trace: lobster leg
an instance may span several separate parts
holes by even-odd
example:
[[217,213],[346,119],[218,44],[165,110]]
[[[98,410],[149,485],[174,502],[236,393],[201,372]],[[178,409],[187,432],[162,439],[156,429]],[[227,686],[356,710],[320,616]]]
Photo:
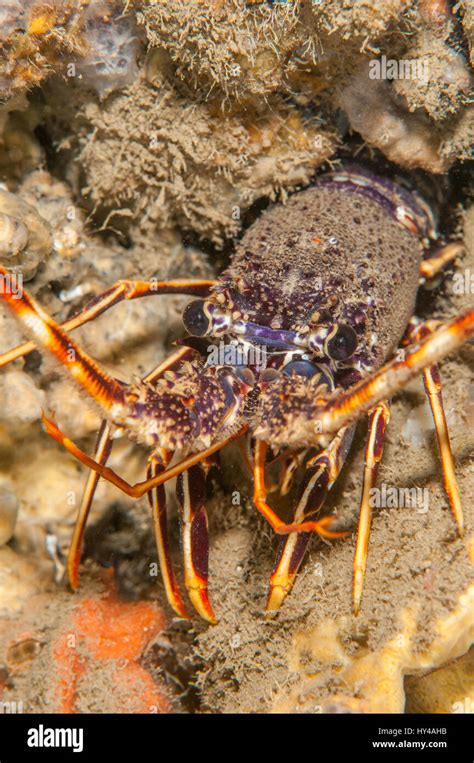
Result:
[[442,464],[443,478],[444,487],[449,501],[453,516],[457,524],[460,536],[463,537],[464,526],[462,509],[458,484],[456,478],[454,461],[451,448],[448,428],[442,398],[442,386],[438,366],[434,365],[423,372],[424,384],[432,412]]
[[[91,470],[89,473],[76,520],[68,556],[66,570],[68,582],[72,590],[76,590],[78,586],[78,573],[86,523],[100,476],[97,472]],[[111,452],[112,442],[110,435],[110,428],[105,420],[102,420],[95,447],[94,458],[98,464],[105,465]],[[147,375],[146,380],[155,379],[183,359],[183,355],[187,355],[187,348],[179,350],[154,369]]]
[[86,466],[96,472],[104,479],[113,484],[128,496],[135,498],[140,498],[150,490],[170,480],[192,466],[199,463],[215,453],[234,440],[240,437],[248,431],[248,426],[246,425],[204,450],[190,455],[171,467],[151,478],[131,485],[111,469],[99,463],[89,456],[62,432],[52,420],[43,415],[42,420],[46,433],[54,439],[78,460]]
[[[468,309],[440,328],[414,348],[407,348],[405,359],[391,361],[381,369],[323,405],[316,405],[314,409],[315,432],[314,445],[327,446],[331,440],[330,434],[355,421],[363,414],[368,412],[378,403],[390,397],[402,388],[419,373],[460,346],[474,334],[474,309]],[[97,463],[80,449],[59,430],[53,422],[43,417],[47,432],[78,459],[129,495],[137,498],[220,449],[226,444],[239,437],[248,430],[248,426],[243,426],[223,440],[215,443],[205,450],[190,456],[161,474],[135,485],[130,485],[111,470]],[[264,476],[264,463],[267,444],[259,439],[256,445],[256,457],[254,467],[254,500],[258,509],[266,518],[277,533],[286,534],[293,531],[302,532],[316,531],[328,535],[328,527],[332,520],[328,516],[316,522],[284,524],[266,503],[266,492]],[[334,533],[330,533],[328,537],[334,537]]]
[[353,566],[353,603],[355,614],[359,612],[365,574],[371,522],[371,509],[370,500],[371,490],[375,486],[377,477],[379,464],[382,457],[386,427],[390,417],[390,410],[388,404],[384,402],[378,405],[369,415],[369,425],[366,446],[363,485],[356,548]]
[[197,464],[179,475],[176,487],[176,493],[181,512],[185,584],[190,599],[197,612],[206,620],[212,624],[217,622],[212,606],[208,597],[208,563],[209,545],[208,522],[205,506],[206,480],[208,468],[207,464]]
[[[89,302],[79,313],[61,325],[62,331],[70,331],[98,317],[109,309],[122,301],[159,294],[178,294],[199,296],[206,297],[215,281],[187,279],[178,279],[167,281],[119,281]],[[0,367],[5,365],[33,351],[37,346],[34,341],[29,341],[7,352],[0,356]],[[0,274],[7,275],[8,271],[0,266]],[[19,300],[10,300],[10,304],[14,309],[15,305],[11,302]]]
[[295,476],[298,469],[303,462],[308,450],[304,450],[293,455],[287,459],[283,466],[279,486],[280,495],[284,496],[287,495],[291,488]]
[[325,517],[320,520],[307,520],[298,522],[286,523],[281,520],[273,509],[266,502],[267,491],[264,472],[265,464],[265,458],[268,447],[267,443],[261,440],[257,440],[255,446],[254,471],[254,491],[253,500],[256,507],[277,534],[285,535],[295,532],[299,533],[316,532],[325,537],[332,538],[340,537],[346,533],[335,533],[328,529],[333,522],[334,517]]
[[354,385],[346,391],[335,396],[325,404],[315,406],[314,417],[318,424],[320,434],[316,435],[314,444],[325,445],[328,438],[342,427],[358,419],[362,414],[367,413],[379,403],[390,398],[420,373],[461,346],[474,335],[474,308],[469,308],[447,323],[442,325],[435,331],[421,340],[417,345],[406,347],[403,359],[394,359],[372,374]]
[[[96,472],[90,470],[87,480],[75,524],[68,556],[66,570],[68,583],[73,591],[77,590],[79,579],[78,573],[83,544],[85,528],[90,509],[98,482],[100,478]],[[106,422],[102,420],[96,443],[94,456],[98,463],[105,465],[110,454],[112,446],[112,442],[110,438],[110,429]]]
[[266,451],[267,452],[268,444],[262,440],[257,440],[255,445],[254,468],[254,491],[253,500],[256,507],[277,534],[287,535],[291,533],[307,533],[316,532],[324,537],[331,538],[342,537],[346,533],[334,532],[329,529],[334,521],[334,517],[324,517],[319,520],[313,520],[295,521],[291,523],[286,523],[281,520],[273,509],[266,502],[267,491],[264,472]]
[[[448,428],[442,398],[442,385],[438,365],[434,363],[431,367],[424,369],[423,374],[424,387],[428,397],[433,417],[441,460],[444,486],[450,505],[453,516],[457,524],[460,536],[463,537],[464,522],[459,490],[455,473],[455,466],[451,448]],[[411,323],[402,344],[406,344],[412,341],[420,341],[431,335],[440,324],[436,321],[429,321],[422,323]]]
[[[294,522],[301,522],[314,516],[322,507],[329,491],[340,473],[351,444],[355,427],[341,429],[328,448],[307,462],[307,470],[300,491],[299,499],[294,516]],[[279,609],[284,599],[291,589],[307,549],[312,533],[292,533],[282,541],[274,569],[270,579],[270,586],[266,609],[272,611]]]
[[[75,380],[105,411],[110,412],[113,406],[121,403],[123,398],[123,385],[106,372],[74,342],[64,330],[25,292],[19,297],[5,290],[0,295],[5,301],[28,331],[35,336],[39,343],[53,355],[68,371]],[[0,267],[0,275],[8,272]]]
[[431,279],[445,268],[449,264],[453,262],[464,253],[465,248],[462,241],[457,241],[445,245],[431,253],[420,265],[420,283],[422,284],[427,280]]
[[179,349],[166,358],[157,366],[145,376],[143,377],[142,381],[150,383],[163,375],[167,370],[175,370],[176,367],[179,367],[180,363],[189,358],[194,354],[194,350],[184,347]]
[[[148,499],[152,514],[158,558],[162,577],[168,602],[177,615],[188,620],[189,616],[176,580],[169,550],[168,540],[166,498],[164,485],[160,485],[153,490],[148,492]],[[154,453],[150,458],[148,463],[147,476],[150,478],[163,471],[169,462],[170,454],[162,449],[158,453]]]

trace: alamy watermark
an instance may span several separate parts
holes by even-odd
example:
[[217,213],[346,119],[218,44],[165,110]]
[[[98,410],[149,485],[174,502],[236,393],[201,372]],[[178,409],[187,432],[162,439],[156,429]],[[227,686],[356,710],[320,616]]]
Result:
[[28,730],[27,745],[33,748],[72,748],[72,752],[82,752],[84,748],[84,729],[71,727],[59,728],[49,728],[41,724],[37,727],[33,727]]
[[0,701],[0,714],[23,714],[25,711],[25,706],[23,701]]
[[452,704],[452,712],[455,714],[474,714],[474,698],[470,697],[465,697],[463,700],[457,701]]
[[369,78],[375,80],[416,80],[427,83],[429,75],[429,70],[428,61],[421,59],[389,59],[383,54],[380,59],[374,59],[369,62]]
[[207,349],[208,357],[206,363],[207,366],[241,366],[245,367],[250,366],[255,367],[257,371],[264,370],[267,365],[267,349],[265,345],[259,345],[243,344],[237,340],[233,340],[229,343],[221,342],[209,345]]
[[21,299],[23,295],[23,273],[7,273],[0,275],[0,294],[4,294],[11,295],[13,299]]
[[459,295],[470,294],[474,294],[474,272],[469,268],[454,273],[452,277],[452,289],[453,293]]
[[417,513],[424,514],[428,512],[429,508],[429,492],[428,488],[413,487],[411,488],[399,488],[382,483],[380,487],[371,488],[369,492],[369,504],[371,508],[381,508],[414,509]]

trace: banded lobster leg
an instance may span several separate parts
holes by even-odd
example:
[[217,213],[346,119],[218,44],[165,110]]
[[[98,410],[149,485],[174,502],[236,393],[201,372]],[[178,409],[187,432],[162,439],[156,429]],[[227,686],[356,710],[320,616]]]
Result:
[[[155,538],[160,569],[168,602],[177,615],[188,620],[189,616],[175,577],[168,542],[168,529],[165,485],[159,485],[153,490],[148,492],[148,499],[152,514]],[[146,477],[151,478],[164,471],[170,460],[170,452],[161,449],[150,456]]]
[[[455,472],[455,468],[442,396],[442,384],[438,365],[434,364],[423,370],[423,378],[425,390],[430,404],[435,427],[442,468],[444,488],[449,502],[452,513],[458,527],[459,535],[463,537],[464,525],[460,494]],[[438,321],[417,322],[412,319],[402,344],[407,346],[413,342],[419,342],[430,336],[440,325]]]
[[[183,618],[189,618],[188,614],[177,583],[172,564],[168,540],[166,500],[164,484],[147,493],[152,516],[158,559],[163,582],[168,602],[177,615]],[[72,590],[77,590],[79,579],[78,572],[86,523],[97,485],[100,478],[99,473],[90,470],[76,520],[67,562],[67,575],[69,584]],[[110,454],[112,443],[109,426],[103,420],[98,436],[95,451],[95,457],[98,462],[105,465]],[[164,471],[169,461],[169,453],[163,450],[152,454],[148,462],[147,473],[148,478],[154,477]]]
[[424,284],[428,280],[432,279],[449,265],[454,263],[458,257],[462,256],[465,250],[464,245],[462,241],[454,241],[437,248],[433,251],[429,252],[428,256],[421,262],[420,269],[420,284]]
[[[40,346],[47,350],[67,369],[71,376],[101,407],[106,414],[111,414],[113,408],[123,405],[124,384],[111,376],[73,341],[66,331],[54,321],[26,291],[21,297],[4,289],[0,295]],[[76,458],[131,497],[138,498],[219,450],[227,444],[245,433],[249,429],[245,425],[200,452],[190,455],[174,466],[151,478],[131,485],[109,468],[89,456],[59,430],[53,421],[43,415],[43,423],[47,433],[59,442]],[[97,297],[97,304],[86,309],[87,316],[83,320],[90,320],[121,299],[130,298],[156,293],[159,282],[119,282],[116,288],[120,293],[120,299]],[[213,285],[213,281],[188,282],[188,294],[204,293]],[[167,284],[172,283],[174,291],[165,293],[182,293],[183,282],[162,282]],[[185,356],[189,349],[183,347],[171,360]],[[166,370],[169,366],[169,360],[160,365],[159,370]],[[33,350],[35,346],[17,353],[16,357]],[[7,275],[8,271],[0,266],[0,275]],[[133,291],[128,291],[124,284],[133,285]],[[144,379],[153,379],[157,371]],[[77,316],[77,326],[84,321]]]
[[[82,551],[86,524],[90,509],[100,477],[98,473],[90,471],[88,475],[81,501],[76,518],[67,560],[66,571],[67,578],[69,585],[73,591],[77,590],[79,579],[79,567]],[[98,463],[105,465],[110,455],[112,447],[112,441],[110,437],[110,428],[105,420],[102,420],[101,426],[98,434],[94,453],[94,457]]]
[[[182,279],[175,281],[154,281],[146,282],[120,281],[90,302],[83,310],[62,326],[58,325],[29,294],[25,293],[21,296],[3,290],[0,295],[29,332],[33,334],[39,345],[45,348],[65,367],[80,386],[108,412],[112,406],[121,402],[122,398],[123,385],[107,373],[70,338],[67,332],[97,317],[121,301],[157,294],[173,294],[206,295],[214,281],[195,281]],[[5,353],[0,358],[0,367],[32,351],[36,346],[36,342],[29,342]],[[188,350],[184,347],[145,378],[147,382],[167,370],[169,363],[184,358]],[[0,275],[6,276],[9,272],[0,266]]]
[[461,537],[463,536],[463,516],[459,490],[442,397],[442,385],[437,360],[448,354],[447,347],[462,336],[464,341],[474,334],[474,310],[467,310],[447,326],[435,321],[420,323],[412,319],[401,345],[406,347],[404,358],[390,362],[370,378],[359,383],[342,395],[340,399],[326,405],[322,412],[323,427],[328,431],[338,423],[350,421],[353,410],[358,412],[378,403],[371,414],[372,425],[367,444],[364,492],[359,524],[359,531],[354,566],[354,586],[353,593],[354,609],[357,614],[360,606],[366,562],[370,524],[370,509],[367,499],[369,489],[374,483],[388,416],[382,397],[383,393],[388,397],[402,387],[409,378],[421,372],[432,412],[441,460],[444,487],[450,507]]
[[[37,338],[39,343],[51,352],[59,362],[66,366],[76,380],[101,406],[108,414],[114,406],[121,404],[123,385],[104,371],[70,339],[64,328],[57,325],[27,293],[20,297],[6,292],[2,296],[28,330]],[[163,282],[119,282],[95,299],[77,315],[65,324],[65,328],[72,329],[95,318],[120,301],[160,293],[181,293],[205,296],[214,282],[182,280]],[[100,476],[111,471],[105,466],[111,450],[110,427],[103,419],[96,445],[94,458],[80,458],[85,464],[91,461],[99,467],[99,471],[94,470],[89,474],[77,516],[67,563],[67,576],[72,589],[76,589],[78,584],[78,571],[86,523],[90,508]],[[148,493],[153,516],[158,555],[168,600],[175,611],[182,617],[188,616],[175,579],[168,548],[164,489],[159,481],[153,492]],[[181,362],[193,352],[188,348],[181,348],[146,376],[144,381],[151,381]],[[147,483],[157,478],[165,469],[169,459],[158,453],[152,456],[148,464]],[[29,342],[0,356],[0,365],[4,365],[32,351],[37,345],[33,342]],[[67,440],[53,423],[44,418],[46,428],[59,442]],[[118,477],[117,483],[129,486]],[[0,273],[7,274],[4,269],[0,267]],[[124,490],[130,495],[134,490]]]
[[[100,475],[94,471],[90,471],[86,482],[79,509],[77,514],[66,567],[67,579],[72,590],[76,590],[79,582],[79,567],[86,524]],[[105,419],[102,419],[94,453],[94,459],[98,464],[105,466],[110,455],[112,444],[110,428]],[[182,348],[173,354],[160,364],[143,379],[147,382],[157,378],[167,371],[173,368],[193,352],[187,348]],[[173,603],[174,599],[169,598],[171,605],[177,611],[181,609],[178,600],[176,608]],[[160,471],[156,470],[153,475],[148,475],[152,477]],[[160,563],[163,573],[163,567]]]
[[[310,520],[319,512],[324,503],[328,492],[338,477],[349,451],[353,438],[355,427],[342,428],[327,449],[318,454],[307,462],[305,475],[299,493],[299,498],[294,514],[294,522],[298,523],[303,521]],[[281,542],[274,570],[270,579],[270,586],[266,609],[270,611],[279,609],[284,599],[291,589],[309,544],[312,533],[295,533],[291,534]]]
[[369,422],[366,446],[363,482],[356,547],[353,565],[353,605],[355,613],[359,612],[365,574],[372,514],[370,501],[371,491],[375,487],[379,466],[383,453],[386,428],[390,418],[390,410],[387,402],[382,402],[369,413]]
[[331,431],[359,417],[361,413],[368,412],[378,404],[389,398],[403,387],[407,382],[418,374],[422,373],[434,420],[441,459],[444,485],[451,509],[461,535],[463,531],[463,520],[459,494],[446,419],[443,407],[440,376],[437,361],[474,335],[474,309],[468,309],[447,324],[440,324],[434,321],[418,324],[411,322],[402,344],[406,348],[403,353],[404,357],[393,360],[366,379],[364,379],[323,406],[316,413],[320,427],[327,437]]
[[[307,464],[307,472],[304,479],[294,517],[294,524],[313,526],[312,530],[329,537],[341,536],[345,533],[331,533],[317,528],[317,523],[312,519],[322,506],[330,489],[338,477],[347,456],[354,432],[354,427],[346,427],[341,430],[328,447],[310,460]],[[382,457],[385,432],[389,419],[389,406],[385,403],[381,403],[369,414],[369,428],[366,448],[364,474],[357,543],[354,561],[354,605],[357,612],[359,607],[365,571],[371,519],[370,492],[376,481],[379,463]],[[298,526],[281,545],[276,565],[270,580],[270,590],[267,605],[267,611],[278,609],[292,586],[311,537],[311,532],[303,532]]]
[[258,510],[271,526],[275,533],[282,535],[287,535],[294,532],[299,533],[316,532],[324,537],[331,538],[340,537],[346,533],[334,532],[329,529],[333,523],[334,517],[324,517],[318,520],[304,518],[290,523],[285,523],[269,505],[266,500],[267,496],[267,488],[265,480],[265,461],[268,448],[268,443],[262,440],[257,440],[255,444],[253,477],[254,475],[254,485],[253,502]]
[[[384,432],[389,416],[387,404],[381,403],[370,415],[371,424],[366,449],[366,468],[364,478],[364,486],[354,567],[354,581],[353,598],[355,614],[359,611],[365,573],[371,518],[371,511],[368,499],[370,488],[374,485],[379,462],[382,455]],[[434,421],[441,461],[444,487],[460,536],[463,536],[464,523],[461,502],[442,397],[442,385],[438,365],[434,364],[422,370],[425,390],[428,397]],[[408,346],[429,337],[441,324],[435,321],[420,323],[412,318],[401,346]]]
[[[443,407],[440,376],[436,361],[471,337],[474,332],[474,310],[467,310],[448,324],[441,325],[433,321],[420,325],[411,325],[403,343],[407,348],[405,357],[391,361],[376,373],[322,406],[318,406],[315,411],[320,430],[323,434],[322,443],[341,425],[346,425],[355,420],[364,412],[369,412],[369,432],[366,449],[366,459],[357,544],[354,562],[354,584],[353,593],[354,609],[357,614],[360,607],[366,564],[371,518],[369,497],[371,488],[375,485],[379,462],[382,456],[385,431],[389,418],[388,404],[383,399],[396,392],[418,373],[422,372],[433,415],[442,464],[444,487],[461,536],[463,532],[462,510],[447,426]],[[256,455],[255,483],[256,487],[254,499],[258,509],[263,513],[277,533],[294,532],[303,533],[307,530],[321,532],[321,522],[310,521],[307,516],[301,516],[300,526],[284,525],[265,502],[266,495],[263,476],[263,464],[262,453],[267,446],[260,444],[260,454]],[[304,543],[300,541],[297,553]]]
[[[315,404],[313,415],[315,427],[314,446],[327,447],[334,436],[342,427],[353,422],[380,402],[389,398],[405,386],[412,378],[450,353],[474,336],[474,309],[468,309],[442,326],[416,346],[407,348],[403,360],[395,359],[349,389],[324,403]],[[205,450],[187,457],[179,463],[150,479],[130,485],[112,470],[96,462],[60,431],[52,421],[43,418],[47,432],[60,443],[75,457],[128,495],[138,497],[221,449],[227,443],[239,437],[249,429],[246,425]],[[266,492],[263,477],[264,458],[260,458],[254,471],[256,487],[254,498],[257,507],[268,520],[275,531],[281,534],[316,531],[334,537],[328,530],[332,518],[288,524],[281,521],[269,508],[265,501]],[[50,323],[44,320],[44,312],[36,309],[30,297],[28,301],[25,297],[21,300],[12,299],[14,312],[33,314],[34,321],[24,320],[43,346],[50,347]],[[63,337],[67,349],[72,345],[72,340],[53,322],[55,329]],[[263,441],[257,441],[256,452],[264,453],[267,446]],[[69,365],[62,352],[52,351],[62,363]],[[121,394],[122,388],[114,379],[117,393]],[[103,387],[107,388],[109,378],[106,374]],[[111,404],[117,399],[109,394],[108,400]],[[102,402],[92,389],[92,396]]]
[[[161,294],[176,294],[203,297],[207,296],[211,288],[216,282],[211,280],[180,279],[165,281],[133,281],[125,280],[119,281],[94,298],[79,312],[59,327],[64,331],[71,331],[80,326],[95,319],[112,307],[123,301]],[[0,355],[0,367],[26,355],[36,349],[37,345],[34,341],[29,341]],[[18,295],[10,295],[10,300],[8,293],[1,293],[10,306],[17,314],[21,315],[21,299],[18,301]],[[4,276],[8,275],[8,271],[0,266],[0,275]],[[38,336],[38,344],[44,344]],[[29,302],[35,304],[32,299],[28,297]]]
[[195,465],[178,476],[176,487],[176,493],[180,509],[182,524],[182,534],[185,586],[192,604],[200,616],[212,624],[216,624],[217,620],[208,596],[208,566],[209,544],[208,519],[205,504],[207,475],[212,463],[207,459],[203,462]]

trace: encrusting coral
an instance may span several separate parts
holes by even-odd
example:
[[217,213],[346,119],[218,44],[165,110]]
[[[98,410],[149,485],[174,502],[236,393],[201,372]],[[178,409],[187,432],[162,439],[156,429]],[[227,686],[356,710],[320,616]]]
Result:
[[[239,231],[243,212],[257,199],[266,196],[273,198],[309,181],[314,169],[333,153],[335,142],[335,134],[321,129],[317,119],[303,119],[298,109],[278,98],[273,99],[270,108],[261,111],[252,109],[243,114],[223,115],[205,103],[189,103],[162,77],[155,75],[152,82],[139,81],[126,94],[117,96],[102,108],[88,103],[80,117],[82,126],[87,119],[88,133],[82,133],[83,148],[80,157],[87,183],[83,192],[96,206],[117,215],[130,215],[131,224],[136,219],[153,221],[159,228],[177,224],[217,243]],[[111,169],[104,174],[104,164]]]

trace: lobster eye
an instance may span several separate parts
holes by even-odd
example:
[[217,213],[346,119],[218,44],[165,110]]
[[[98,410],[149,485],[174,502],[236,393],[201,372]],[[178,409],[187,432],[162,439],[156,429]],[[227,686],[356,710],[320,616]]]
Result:
[[341,361],[346,360],[352,356],[357,348],[358,342],[357,334],[352,327],[346,324],[340,324],[335,327],[335,331],[331,332],[328,337],[325,344],[325,349],[327,354],[331,359]]
[[282,370],[284,375],[290,376],[294,374],[307,378],[311,378],[313,376],[318,372],[318,368],[314,364],[307,360],[294,360],[286,364]]
[[206,335],[209,329],[210,321],[204,311],[204,302],[201,300],[196,300],[188,304],[183,313],[182,319],[185,327],[189,334],[200,337]]

